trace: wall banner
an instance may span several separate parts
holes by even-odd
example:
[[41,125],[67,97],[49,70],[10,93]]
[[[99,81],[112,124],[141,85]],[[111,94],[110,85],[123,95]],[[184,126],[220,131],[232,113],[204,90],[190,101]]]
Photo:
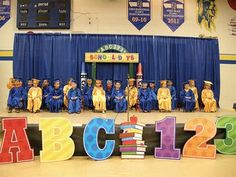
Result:
[[128,0],[128,20],[139,30],[141,30],[151,19],[151,0]]
[[11,7],[10,4],[10,0],[0,0],[0,29],[10,18],[10,11]]
[[166,24],[173,32],[177,30],[184,22],[184,0],[164,0],[163,3],[163,20]]

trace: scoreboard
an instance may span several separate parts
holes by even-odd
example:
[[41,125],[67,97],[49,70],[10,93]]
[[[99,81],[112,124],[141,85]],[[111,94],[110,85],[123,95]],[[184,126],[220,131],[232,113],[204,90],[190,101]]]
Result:
[[17,28],[20,29],[70,29],[70,18],[71,4],[71,0],[17,0]]

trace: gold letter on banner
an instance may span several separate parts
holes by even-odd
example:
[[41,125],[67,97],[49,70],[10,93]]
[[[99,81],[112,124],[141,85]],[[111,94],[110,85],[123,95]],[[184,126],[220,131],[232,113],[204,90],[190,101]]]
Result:
[[73,141],[70,137],[73,131],[73,127],[71,123],[68,119],[62,118],[51,118],[49,119],[41,118],[39,122],[39,128],[42,132],[42,151],[40,151],[40,161],[43,162],[61,161],[66,160],[72,157],[75,149],[75,146]]
[[99,63],[99,62],[102,63],[139,63],[139,54],[137,53],[86,53],[85,56],[85,62],[96,63],[96,62]]

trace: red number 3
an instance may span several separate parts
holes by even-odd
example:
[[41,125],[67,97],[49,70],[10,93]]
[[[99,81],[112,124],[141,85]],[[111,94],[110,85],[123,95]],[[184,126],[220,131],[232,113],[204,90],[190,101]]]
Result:
[[215,123],[207,119],[203,118],[196,118],[192,119],[185,124],[184,130],[187,131],[196,131],[196,135],[195,135],[188,140],[185,145],[183,149],[183,156],[185,157],[204,158],[212,158],[210,159],[216,158],[216,146],[214,145],[207,144],[207,142],[215,137],[217,129]]

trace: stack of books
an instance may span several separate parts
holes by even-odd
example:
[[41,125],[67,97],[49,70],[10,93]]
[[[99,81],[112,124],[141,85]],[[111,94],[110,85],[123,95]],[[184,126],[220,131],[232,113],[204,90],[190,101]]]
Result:
[[133,116],[130,118],[130,122],[126,122],[122,123],[120,127],[123,131],[119,136],[122,142],[122,145],[120,145],[121,158],[130,159],[143,159],[145,154],[146,148],[147,147],[142,139],[143,129],[143,127],[146,125],[139,122],[138,121],[137,117]]

